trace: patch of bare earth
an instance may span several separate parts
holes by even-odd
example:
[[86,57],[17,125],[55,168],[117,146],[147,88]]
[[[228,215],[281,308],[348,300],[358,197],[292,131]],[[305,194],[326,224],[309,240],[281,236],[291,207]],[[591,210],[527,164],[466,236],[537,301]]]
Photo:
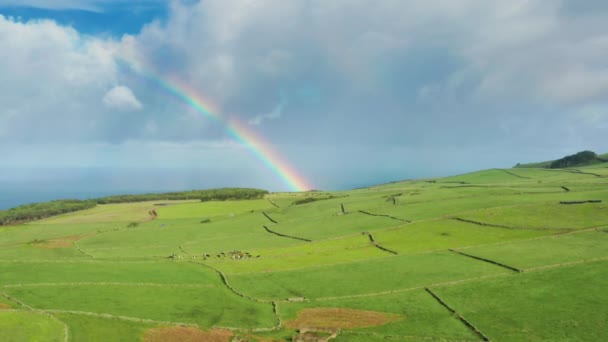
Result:
[[229,342],[232,336],[232,332],[227,330],[215,329],[209,331],[205,331],[191,327],[163,327],[161,328],[156,328],[147,330],[143,339],[146,342]]
[[62,248],[72,248],[74,241],[76,241],[84,238],[90,235],[84,235],[80,236],[70,236],[57,238],[49,240],[41,241],[33,243],[34,246],[40,248],[47,248],[51,249]]
[[310,308],[301,310],[298,314],[296,319],[291,321],[287,322],[286,326],[290,328],[313,330],[319,330],[317,328],[341,329],[354,328],[359,328],[383,325],[400,319],[402,316],[388,313],[362,310],[339,308]]
[[0,310],[10,309],[11,307],[11,306],[5,303],[0,303]]

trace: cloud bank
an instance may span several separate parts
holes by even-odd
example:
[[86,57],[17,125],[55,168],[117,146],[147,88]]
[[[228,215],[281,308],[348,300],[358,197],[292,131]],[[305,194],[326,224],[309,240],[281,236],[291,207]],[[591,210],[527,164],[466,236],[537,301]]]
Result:
[[[6,91],[0,92],[0,143],[14,147],[53,143],[65,146],[96,143],[122,147],[130,140],[152,145],[161,142],[174,144],[209,143],[230,139],[222,126],[207,120],[145,78],[122,67],[118,60],[125,60],[161,78],[189,87],[214,104],[223,117],[246,121],[299,168],[315,178],[334,178],[348,167],[368,165],[361,155],[359,164],[347,164],[339,156],[356,156],[364,147],[380,165],[402,160],[394,173],[406,178],[434,171],[436,166],[413,151],[424,149],[439,159],[469,156],[471,150],[482,145],[497,155],[507,155],[506,164],[554,157],[585,148],[608,151],[605,141],[608,97],[608,8],[602,1],[529,1],[489,2],[480,0],[442,1],[419,1],[315,0],[304,2],[275,0],[239,1],[206,0],[197,2],[171,1],[167,20],[149,22],[136,34],[117,38],[87,35],[49,20],[25,21],[0,16],[0,87]],[[477,162],[464,166],[444,166],[445,173],[498,165],[477,157]],[[410,171],[413,163],[424,163],[413,175]],[[103,6],[103,2],[90,1],[87,6]],[[64,0],[63,8],[74,4]],[[227,157],[216,162],[230,163]]]

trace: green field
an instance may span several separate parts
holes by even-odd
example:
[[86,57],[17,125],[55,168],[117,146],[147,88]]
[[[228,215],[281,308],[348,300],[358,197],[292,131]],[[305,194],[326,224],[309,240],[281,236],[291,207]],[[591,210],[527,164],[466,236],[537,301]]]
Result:
[[565,169],[525,168],[485,170],[452,177],[396,182],[344,192],[268,193],[264,199],[215,201],[152,201],[135,203],[99,204],[93,208],[17,225],[0,226],[0,341],[144,341],[148,340],[273,341],[312,340],[359,341],[530,341],[608,341],[608,199],[608,163]]

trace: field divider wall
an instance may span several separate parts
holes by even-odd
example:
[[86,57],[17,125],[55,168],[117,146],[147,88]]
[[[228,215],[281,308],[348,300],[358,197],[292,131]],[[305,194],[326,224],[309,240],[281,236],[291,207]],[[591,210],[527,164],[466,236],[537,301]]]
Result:
[[371,232],[367,232],[363,233],[366,234],[369,238],[370,242],[377,248],[381,250],[389,253],[394,255],[398,255],[398,253],[385,247],[384,247],[377,243]]
[[556,264],[546,265],[528,268],[523,271],[527,272],[531,272],[540,271],[548,269],[565,267],[583,264],[598,262],[600,262],[608,260],[608,257],[601,257],[599,258],[595,258],[583,260],[580,260],[568,262]]
[[2,291],[0,291],[0,295],[1,295],[7,299],[25,308],[30,311],[36,311],[36,309],[35,309],[15,298],[9,295]]
[[578,174],[589,175],[602,178],[603,176],[599,174],[588,172],[584,172],[577,169],[547,169],[548,171],[561,172],[565,172],[569,173]]
[[477,335],[482,338],[483,341],[491,341],[489,337],[488,337],[483,333],[474,325],[453,309],[447,303],[431,290],[427,287],[425,287],[425,291],[431,295],[434,299],[447,309],[454,315],[470,329]]
[[583,200],[579,201],[560,201],[559,204],[566,205],[580,204],[593,203],[602,203],[602,200]]
[[81,249],[76,240],[75,242],[74,240],[73,244],[76,249],[81,253],[86,256],[91,257],[89,258],[94,258],[94,256],[90,254],[87,253]]
[[263,225],[263,227],[267,232],[281,237],[299,240],[308,242],[312,242],[312,240],[304,238],[292,236],[280,233],[277,232],[270,229],[265,225]]
[[523,179],[532,179],[529,177],[527,177],[516,174],[505,169],[497,169],[495,170],[500,170],[512,176]]
[[49,314],[56,313],[62,313],[95,317],[110,319],[116,319],[125,321],[156,324],[171,325],[187,326],[199,328],[199,324],[181,322],[163,321],[141,318],[126,316],[115,315],[102,313],[89,312],[69,310],[46,309],[37,311],[44,312]]
[[41,314],[50,318],[58,322],[63,326],[64,334],[64,342],[69,342],[70,338],[69,328],[67,324],[45,310],[36,309],[7,294],[4,292],[0,291],[0,295],[13,302],[25,308],[29,311]]
[[495,261],[481,257],[465,253],[452,249],[447,249],[451,252],[465,256],[471,258],[489,263],[498,266],[509,269],[509,270],[514,271],[520,273],[524,272],[523,270]]
[[412,221],[405,219],[398,218],[390,215],[384,214],[377,214],[369,212],[363,210],[359,210],[358,212],[366,215],[378,217],[386,217],[395,220],[408,223],[411,223]]
[[481,226],[499,228],[515,230],[525,230],[548,231],[571,231],[576,229],[574,228],[549,228],[541,227],[537,228],[527,227],[516,227],[504,225],[495,224],[482,222],[463,218],[459,217],[449,217],[450,219],[467,223],[469,223]]
[[278,222],[276,221],[267,214],[266,212],[262,211],[262,214],[270,221],[275,224],[278,224]]
[[268,198],[268,200],[274,207],[279,208],[280,208],[280,206],[274,202],[271,198]]
[[211,269],[215,271],[220,277],[223,284],[232,292],[238,296],[258,303],[271,303],[274,301],[269,300],[265,300],[252,297],[240,292],[230,285],[229,283],[226,275],[218,269],[210,265],[204,263],[189,261],[197,264],[202,265]]

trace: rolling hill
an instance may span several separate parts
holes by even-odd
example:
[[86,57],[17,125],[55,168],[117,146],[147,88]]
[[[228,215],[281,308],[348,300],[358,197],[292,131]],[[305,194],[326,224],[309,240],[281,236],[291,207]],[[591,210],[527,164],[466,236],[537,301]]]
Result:
[[486,170],[445,178],[411,180],[339,192],[269,193],[260,198],[220,201],[172,200],[98,204],[94,207],[26,223],[0,227],[0,339],[4,341],[328,341],[584,341],[608,340],[608,296],[604,290],[608,285],[608,164],[597,164],[573,169],[523,168]]

